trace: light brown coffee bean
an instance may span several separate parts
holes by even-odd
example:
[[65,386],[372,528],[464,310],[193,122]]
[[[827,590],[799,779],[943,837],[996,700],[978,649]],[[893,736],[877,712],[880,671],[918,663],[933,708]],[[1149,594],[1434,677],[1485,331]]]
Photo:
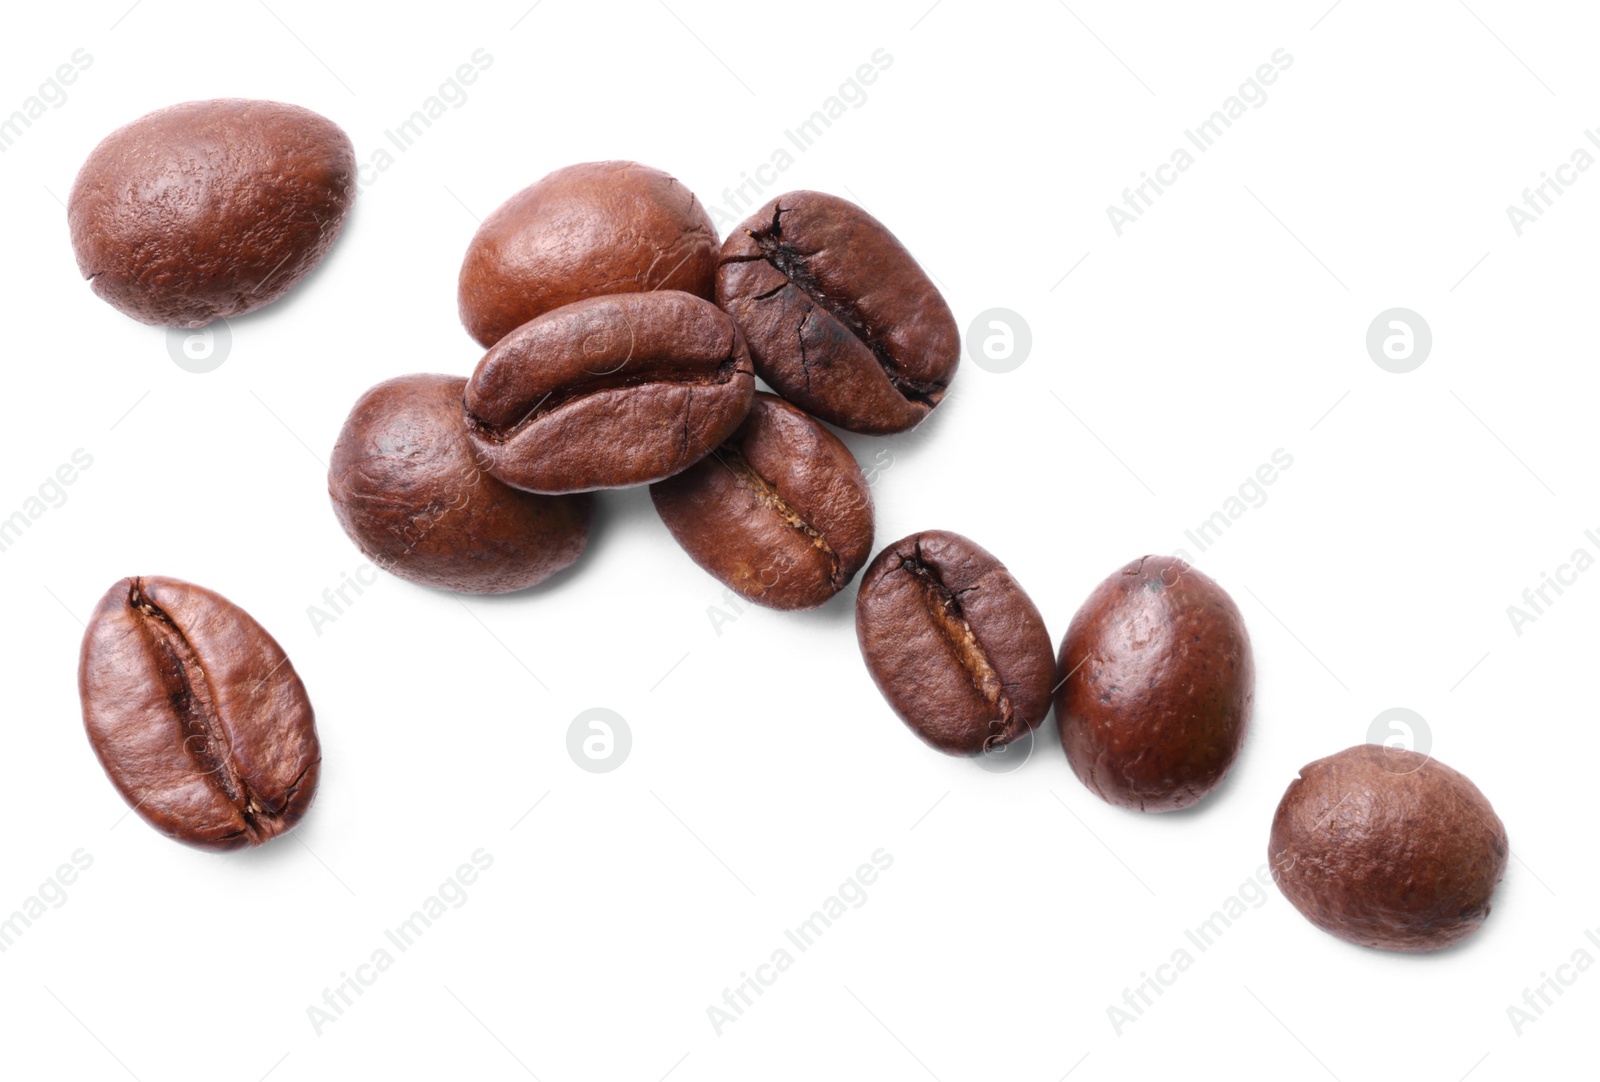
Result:
[[210,590],[176,579],[148,576],[119,580],[101,600],[86,628],[80,659],[79,684],[85,725],[92,747],[116,789],[143,819],[166,835],[195,846],[223,850],[261,844],[292,828],[308,810],[318,785],[321,757],[311,704],[295,669],[272,636],[242,609]]
[[217,318],[232,318],[260,308],[285,294],[325,257],[342,230],[357,188],[354,149],[347,135],[327,118],[301,107],[270,101],[224,99],[183,103],[147,115],[113,132],[95,148],[81,169],[68,200],[68,216],[78,267],[97,295],[136,320],[154,325],[197,328]]

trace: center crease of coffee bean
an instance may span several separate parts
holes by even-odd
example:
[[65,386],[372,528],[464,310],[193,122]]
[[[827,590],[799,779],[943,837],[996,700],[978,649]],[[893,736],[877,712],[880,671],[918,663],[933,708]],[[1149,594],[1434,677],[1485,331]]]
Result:
[[[228,735],[203,668],[191,644],[172,618],[143,593],[142,580],[135,579],[128,603],[144,618],[143,624],[156,646],[172,664],[160,668],[176,681],[168,689],[168,701],[181,723],[184,735],[183,746],[204,776],[209,777],[246,823],[245,830],[230,833],[226,838],[247,832],[254,836],[264,836],[258,819],[277,814],[262,803],[234,764]],[[291,798],[302,779],[298,777],[288,791]]]
[[922,584],[925,601],[937,627],[983,699],[997,711],[997,717],[989,719],[991,732],[999,732],[1012,721],[1013,708],[1003,689],[1004,685],[964,616],[960,595],[978,589],[973,587],[963,591],[952,591],[943,582],[936,567],[923,559],[919,544],[913,556],[901,556],[901,569],[914,576]]
[[526,428],[574,401],[611,390],[670,384],[692,387],[724,385],[731,380],[738,365],[731,341],[727,355],[709,369],[705,362],[676,363],[643,371],[625,373],[614,371],[598,374],[549,391],[516,420],[507,424],[496,424],[473,414],[469,418],[475,430],[491,442],[506,443]]
[[836,589],[843,585],[840,573],[840,562],[837,554],[821,532],[814,527],[791,505],[785,500],[775,485],[759,474],[750,464],[738,446],[729,443],[718,451],[718,457],[753,494],[762,505],[773,510],[792,528],[806,536],[812,545],[824,553],[829,561],[829,576],[831,585]]

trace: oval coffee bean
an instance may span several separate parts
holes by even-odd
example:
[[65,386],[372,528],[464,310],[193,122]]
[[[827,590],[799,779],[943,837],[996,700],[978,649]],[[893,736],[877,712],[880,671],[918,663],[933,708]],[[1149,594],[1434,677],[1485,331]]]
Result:
[[1123,567],[1103,581],[1078,610],[1061,645],[1055,705],[1062,743],[1074,771],[1089,789],[1111,804],[1146,811],[1176,810],[1193,805],[1218,785],[1234,763],[1248,728],[1253,704],[1254,670],[1250,641],[1240,613],[1230,597],[1214,581],[1176,557],[1147,556]]
[[993,555],[963,536],[942,531],[924,531],[887,546],[865,572],[858,596],[856,623],[860,651],[875,682],[897,715],[925,742],[947,753],[971,755],[993,750],[1027,735],[1048,714],[1054,666],[1050,637],[1036,606],[1003,565]]
[[488,471],[507,484],[533,492],[560,493],[647,484],[675,474],[702,458],[731,434],[747,415],[754,393],[754,378],[746,347],[728,317],[708,302],[677,290],[609,296],[574,302],[531,320],[499,342],[481,360],[465,391],[470,434]]
[[67,206],[77,264],[97,295],[136,320],[153,325],[198,328],[217,318],[232,318],[259,308],[282,296],[323,259],[341,232],[356,189],[354,149],[347,135],[327,118],[301,107],[268,101],[225,99],[184,103],[151,113],[115,131],[97,146],[81,168]]
[[1290,902],[1313,924],[1342,939],[1364,946],[1407,952],[1431,951],[1452,945],[1480,928],[1489,913],[1492,895],[1504,872],[1510,851],[1505,828],[1480,790],[1462,774],[1418,752],[1369,744],[1355,746],[1303,767],[1282,798],[1272,823],[1268,854],[1274,879]]
[[889,230],[860,207],[834,196],[801,190],[774,198],[738,227],[723,245],[716,281],[716,302],[731,315],[747,341],[758,375],[783,397],[823,420],[858,433],[892,433],[915,427],[942,399],[959,363],[960,339],[954,317],[933,283]]
[[511,488],[480,469],[466,431],[461,402],[467,380],[459,377],[419,374],[391,379],[372,388],[356,403],[341,432],[330,459],[329,492],[336,516],[349,536],[373,563],[407,580],[435,588],[478,594],[502,594],[532,586],[574,563],[586,548],[593,507],[592,496],[540,496]]
[[715,227],[695,195],[668,174],[632,161],[609,161],[574,165],[555,171],[511,198],[487,218],[469,245],[459,277],[459,308],[463,325],[487,348],[521,325],[557,307],[592,296],[674,289],[711,299],[719,242]]
[[776,396],[757,392],[749,416],[727,442],[687,470],[651,486],[651,498],[669,530],[695,562],[745,599],[777,609],[809,609],[825,603],[851,580],[869,556],[874,528],[870,488],[850,451],[818,422]]
[[162,833],[195,846],[225,850],[263,843],[295,826],[312,803],[319,775],[320,751],[312,707],[300,679],[276,641],[249,614],[210,590],[172,578],[140,577],[121,580],[106,593],[90,619],[82,644],[78,684],[89,741],[116,789],[140,816]]

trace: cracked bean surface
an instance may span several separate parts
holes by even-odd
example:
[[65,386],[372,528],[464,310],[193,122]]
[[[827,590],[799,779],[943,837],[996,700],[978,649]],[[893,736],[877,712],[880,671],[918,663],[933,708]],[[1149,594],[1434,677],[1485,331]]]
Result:
[[924,531],[888,545],[873,561],[863,577],[857,601],[856,624],[859,645],[870,674],[896,714],[926,743],[946,753],[973,755],[1009,744],[1036,728],[1048,713],[1055,666],[1050,637],[1038,609],[1007,569],[990,553],[961,535],[943,531]]
[[851,202],[825,193],[798,190],[775,198],[735,229],[723,246],[716,276],[716,302],[730,314],[746,338],[758,374],[783,397],[817,417],[851,431],[884,434],[915,427],[942,399],[959,363],[960,337],[953,315],[929,277],[885,225]]
[[849,450],[817,421],[773,394],[757,393],[748,417],[726,442],[684,472],[651,486],[652,501],[670,532],[695,562],[745,599],[777,609],[809,609],[827,602],[853,578],[870,554],[873,531],[873,507],[869,485]]
[[90,743],[114,786],[140,817],[165,835],[195,846],[223,850],[261,844],[292,828],[308,810],[316,791],[321,759],[312,706],[296,671],[273,637],[242,609],[210,590],[175,579],[150,576],[122,579],[105,594],[87,625],[80,656],[79,683],[84,720]]

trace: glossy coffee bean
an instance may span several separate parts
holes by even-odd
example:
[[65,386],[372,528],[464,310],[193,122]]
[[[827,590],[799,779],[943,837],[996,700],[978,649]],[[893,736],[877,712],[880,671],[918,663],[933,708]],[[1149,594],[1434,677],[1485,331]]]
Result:
[[1352,747],[1303,767],[1282,798],[1273,820],[1268,851],[1273,877],[1289,901],[1313,924],[1340,938],[1359,945],[1403,952],[1429,951],[1451,946],[1478,929],[1489,915],[1492,894],[1504,873],[1510,851],[1505,828],[1480,790],[1463,775],[1440,762],[1413,751],[1368,744]]
[[1029,734],[1048,713],[1055,666],[1049,634],[1036,607],[1011,574],[993,555],[962,535],[941,531],[926,531],[902,539],[881,551],[864,574],[857,600],[856,627],[861,652],[874,681],[897,714],[922,740],[946,753],[971,755],[996,749]]
[[323,259],[341,232],[356,191],[354,151],[348,136],[327,118],[301,107],[268,101],[225,99],[184,103],[151,113],[115,131],[94,149],[80,171],[68,201],[69,224],[78,266],[98,296],[139,322],[196,329],[217,318],[232,318],[257,309],[283,296]]
[[509,199],[486,219],[468,247],[459,278],[459,309],[463,325],[482,346],[490,347],[519,326],[562,305],[593,296],[672,289],[711,299],[719,243],[712,221],[694,194],[666,173],[634,162],[610,161],[573,165],[556,171]]
[[892,434],[916,426],[942,399],[959,363],[960,337],[953,315],[928,276],[889,230],[860,207],[834,196],[801,190],[775,198],[735,229],[723,246],[716,281],[716,302],[730,314],[746,338],[758,375],[785,398],[815,416],[849,431]]
[[372,388],[356,403],[341,432],[330,460],[329,493],[338,521],[363,553],[378,566],[420,585],[467,593],[498,594],[533,586],[575,562],[586,547],[592,514],[592,496],[541,496],[513,489],[481,470],[466,431],[461,405],[466,380],[459,377],[419,374],[391,379]]
[[107,592],[91,617],[82,644],[79,681],[84,720],[91,745],[118,792],[144,820],[168,836],[195,846],[225,850],[263,843],[295,826],[310,806],[319,780],[320,752],[312,707],[299,677],[276,641],[248,613],[210,590],[172,578],[140,577],[121,580]]
[[668,529],[696,563],[744,598],[777,609],[809,609],[825,603],[849,582],[869,556],[874,529],[870,487],[850,451],[817,421],[774,395],[757,393],[748,417],[725,443],[685,471],[651,486],[651,498]]
[[1192,806],[1218,785],[1237,759],[1249,725],[1254,696],[1254,669],[1250,641],[1241,614],[1227,593],[1207,576],[1175,557],[1147,556],[1116,571],[1097,587],[1074,617],[1060,648],[1056,711],[1063,747],[1076,774],[1090,790],[1111,804],[1144,811],[1168,811]]
[[561,493],[649,484],[691,466],[731,435],[748,413],[755,389],[749,354],[731,321],[711,303],[680,291],[617,294],[574,302],[535,318],[499,342],[482,358],[465,391],[469,433],[487,470],[506,483],[532,492]]

